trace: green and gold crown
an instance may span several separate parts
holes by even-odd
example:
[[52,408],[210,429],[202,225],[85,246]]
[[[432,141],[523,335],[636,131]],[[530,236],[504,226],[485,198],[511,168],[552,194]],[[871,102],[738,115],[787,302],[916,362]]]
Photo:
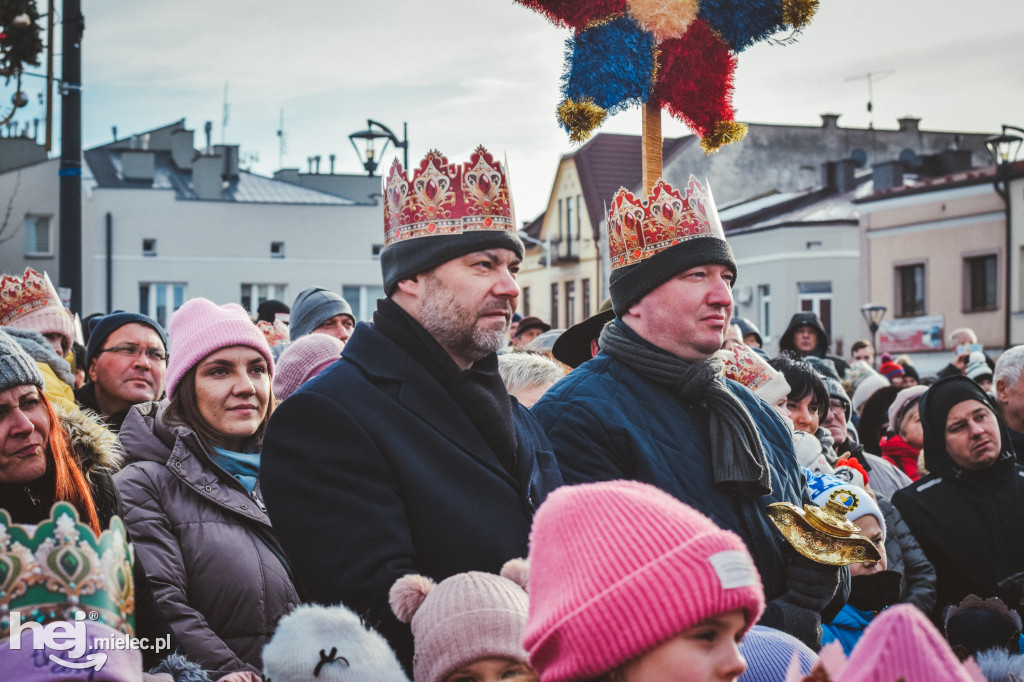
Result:
[[0,509],[0,638],[9,637],[12,611],[20,613],[22,622],[33,621],[43,624],[55,621],[73,621],[76,612],[84,611],[89,619],[134,636],[135,604],[132,570],[132,554],[123,522],[117,517],[113,518],[108,529],[97,537],[90,527],[80,522],[77,510],[68,502],[58,502],[52,507],[49,519],[35,526],[12,523],[7,511]]

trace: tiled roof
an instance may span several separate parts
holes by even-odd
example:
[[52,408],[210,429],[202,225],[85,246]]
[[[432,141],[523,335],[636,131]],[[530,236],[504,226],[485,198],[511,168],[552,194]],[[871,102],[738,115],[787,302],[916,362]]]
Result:
[[829,189],[819,188],[799,192],[777,193],[733,205],[720,211],[720,217],[727,236],[764,230],[795,226],[857,225],[859,221],[859,210],[854,202],[858,197],[870,192],[872,183],[868,174],[858,180],[858,187],[842,194]]
[[[126,180],[122,173],[121,156],[125,149],[122,145],[108,144],[87,150],[84,154],[85,160],[98,187],[106,188],[174,190],[179,200],[199,200],[192,186],[192,171],[179,169],[173,162],[169,151],[154,150],[154,173],[152,181]],[[237,179],[231,180],[222,191],[219,200],[241,203],[351,205],[358,203],[350,199],[262,176],[241,169]]]
[[[858,202],[864,203],[892,198],[898,196],[903,196],[978,184],[995,182],[996,176],[996,167],[992,166],[971,168],[967,170],[931,178],[919,178],[911,184],[907,184],[883,190],[858,198]],[[1017,161],[1010,165],[1010,177],[1015,178],[1024,176],[1024,161]]]
[[[592,223],[595,242],[600,240],[599,231],[605,205],[622,186],[633,191],[639,190],[642,179],[642,160],[641,137],[634,135],[600,133],[579,149],[563,158],[573,158],[579,175],[583,197]],[[697,140],[694,135],[663,140],[663,163],[667,164],[678,151]]]
[[[605,205],[622,186],[635,192],[639,190],[642,179],[641,137],[635,135],[599,133],[576,151],[563,156],[561,160],[574,159],[588,213],[591,219],[594,241],[600,241],[600,224],[603,218]],[[664,139],[663,144],[663,164],[667,164],[675,154],[694,141],[697,137],[692,136]],[[522,229],[532,237],[539,238],[546,210]]]

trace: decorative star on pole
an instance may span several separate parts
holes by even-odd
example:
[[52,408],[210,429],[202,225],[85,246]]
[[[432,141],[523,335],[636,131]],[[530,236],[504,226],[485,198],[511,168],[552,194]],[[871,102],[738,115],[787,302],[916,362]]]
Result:
[[701,136],[702,147],[708,154],[731,142],[744,138],[746,126],[735,121],[732,103],[733,76],[739,52],[756,42],[768,40],[779,31],[799,29],[808,24],[818,5],[818,0],[514,0],[542,14],[557,25],[573,29],[573,35],[567,40],[565,69],[562,80],[562,100],[557,109],[559,121],[574,142],[584,142],[608,116],[632,106],[645,107],[645,139],[651,133],[657,136],[659,174],[660,170],[660,111],[662,107]]

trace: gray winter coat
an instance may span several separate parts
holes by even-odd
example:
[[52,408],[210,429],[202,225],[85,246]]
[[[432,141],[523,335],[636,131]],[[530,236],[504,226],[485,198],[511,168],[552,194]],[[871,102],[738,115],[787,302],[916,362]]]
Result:
[[238,670],[261,671],[261,651],[273,633],[278,619],[300,602],[257,490],[251,496],[241,483],[214,464],[192,429],[166,426],[160,418],[165,405],[159,402],[135,405],[124,422],[118,437],[127,455],[127,465],[114,477],[126,508],[125,520],[163,613],[188,656],[221,676]]
[[929,561],[897,509],[888,499],[880,495],[876,498],[879,507],[885,517],[887,569],[901,572],[903,576],[900,603],[908,603],[918,607],[926,614],[930,614],[936,600],[936,574],[934,566]]

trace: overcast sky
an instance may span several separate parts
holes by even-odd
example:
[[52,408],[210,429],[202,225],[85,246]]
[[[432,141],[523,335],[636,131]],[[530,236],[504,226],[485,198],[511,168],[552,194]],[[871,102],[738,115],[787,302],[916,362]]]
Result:
[[[109,142],[114,124],[122,137],[183,119],[201,141],[204,121],[214,121],[214,141],[240,144],[243,159],[259,156],[250,169],[268,175],[280,167],[277,131],[282,107],[286,140],[284,166],[305,168],[308,156],[336,154],[338,172],[357,172],[361,168],[347,137],[372,118],[399,132],[408,121],[412,164],[434,147],[461,161],[479,143],[510,160],[518,218],[528,220],[544,209],[559,156],[573,148],[554,118],[566,32],[511,0],[394,0],[386,2],[339,0],[296,0],[287,3],[250,0],[177,0],[173,2],[83,0],[86,28],[83,44],[84,142],[87,147]],[[1024,2],[1013,0],[822,0],[817,16],[793,46],[758,45],[740,53],[734,100],[739,121],[818,124],[821,112],[841,113],[840,125],[866,126],[867,73],[886,74],[874,82],[875,127],[894,128],[900,115],[918,116],[924,129],[996,132],[1002,123],[1024,126]],[[639,133],[640,113],[631,110],[606,121],[603,131]],[[665,116],[665,135],[686,135],[686,128]],[[225,82],[230,106],[226,131],[221,131]]]

